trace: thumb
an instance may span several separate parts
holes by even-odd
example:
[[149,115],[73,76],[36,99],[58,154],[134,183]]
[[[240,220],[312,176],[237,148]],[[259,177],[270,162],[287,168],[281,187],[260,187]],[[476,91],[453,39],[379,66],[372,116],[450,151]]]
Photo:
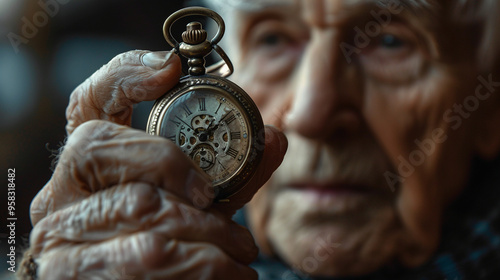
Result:
[[74,129],[84,122],[95,119],[107,120],[122,125],[130,125],[133,105],[142,101],[147,101],[157,99],[178,83],[181,73],[181,65],[179,57],[172,52],[163,51],[159,52],[139,51],[130,51],[117,56],[105,65],[75,89],[71,95],[69,104],[66,112],[67,124],[66,128],[68,135],[72,133]]
[[230,202],[228,203],[215,203],[212,207],[222,212],[230,218],[239,209],[241,208],[252,199],[255,194],[269,179],[273,173],[281,164],[284,158],[288,146],[288,142],[286,136],[276,128],[271,126],[265,126],[265,145],[263,157],[254,175],[248,183],[238,192],[229,198]]

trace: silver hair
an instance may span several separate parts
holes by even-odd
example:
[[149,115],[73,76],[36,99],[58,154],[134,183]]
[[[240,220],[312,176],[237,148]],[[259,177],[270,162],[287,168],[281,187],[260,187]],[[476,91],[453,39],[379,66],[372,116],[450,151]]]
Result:
[[[443,13],[449,16],[449,20],[456,24],[467,25],[478,25],[480,37],[476,45],[476,54],[478,67],[484,72],[500,71],[500,0],[446,0],[442,1],[434,0],[378,0],[381,5],[387,2],[399,1],[404,5],[410,7],[420,7],[421,9],[434,14],[438,13],[439,18]],[[272,5],[272,1],[254,0],[250,1],[246,0],[188,0],[188,4],[196,4],[208,7],[222,14],[232,11],[235,9],[244,10],[254,10]],[[439,10],[444,7],[449,10],[449,14]]]

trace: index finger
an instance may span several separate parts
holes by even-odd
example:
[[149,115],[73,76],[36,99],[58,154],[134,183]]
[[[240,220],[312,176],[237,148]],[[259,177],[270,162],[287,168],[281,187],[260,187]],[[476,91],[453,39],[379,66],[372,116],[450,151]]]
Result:
[[270,178],[273,173],[280,165],[284,158],[288,145],[287,137],[281,131],[274,127],[270,126],[265,126],[265,146],[263,147],[264,151],[263,157],[255,173],[247,184],[238,192],[229,198],[229,203],[218,203],[211,206],[222,212],[226,215],[230,217],[239,209],[241,208],[252,199],[255,194]]
[[[167,139],[150,135],[142,131],[104,121],[89,121],[79,127],[68,139],[55,170],[51,179],[36,196],[31,205],[31,216],[33,225],[46,216],[60,209],[82,200],[96,192],[106,189],[118,184],[125,184],[129,182],[140,182],[164,189],[184,200],[193,201],[194,188],[200,192],[213,191],[212,185],[207,177],[174,143]],[[208,207],[211,201],[207,201],[201,208]]]
[[71,95],[69,104],[66,111],[67,124],[66,129],[69,136],[77,126],[87,121],[95,119],[107,120],[121,125],[130,125],[133,105],[139,102],[157,99],[176,84],[179,80],[181,73],[181,65],[179,57],[172,52],[163,51],[159,52],[139,51],[130,51],[117,56],[105,65],[75,89]]

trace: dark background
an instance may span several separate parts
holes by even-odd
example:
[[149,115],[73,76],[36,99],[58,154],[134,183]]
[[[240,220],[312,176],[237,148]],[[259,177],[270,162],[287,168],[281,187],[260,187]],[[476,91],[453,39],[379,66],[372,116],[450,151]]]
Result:
[[[65,138],[65,110],[71,93],[75,87],[117,54],[133,49],[160,50],[167,50],[171,47],[165,42],[162,32],[163,22],[171,13],[184,6],[184,1],[178,0],[125,1],[113,0],[104,1],[92,0],[5,0],[0,2],[0,169],[2,180],[0,186],[0,226],[1,265],[0,278],[7,268],[6,262],[8,229],[7,224],[7,168],[15,168],[16,198],[16,250],[18,254],[16,260],[18,265],[22,251],[27,247],[31,226],[29,218],[29,203],[50,178],[53,151],[58,149]],[[144,129],[152,102],[135,106],[132,126]],[[25,37],[28,41],[19,45],[17,52],[11,40],[14,35]],[[36,32],[26,33],[26,21],[36,26]],[[52,2],[49,13],[39,3]],[[179,28],[183,28],[181,21]]]

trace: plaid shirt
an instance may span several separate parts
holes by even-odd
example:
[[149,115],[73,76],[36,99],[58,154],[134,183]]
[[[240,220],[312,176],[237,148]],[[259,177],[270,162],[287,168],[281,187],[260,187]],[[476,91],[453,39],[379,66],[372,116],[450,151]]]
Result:
[[[443,226],[441,243],[434,257],[426,264],[416,269],[411,270],[397,269],[391,269],[383,270],[365,277],[355,278],[328,278],[338,280],[398,279],[427,280],[500,279],[500,157],[493,161],[487,162],[480,160],[474,160],[470,181],[462,194],[449,208],[445,214],[445,222]],[[317,280],[326,278],[313,278],[297,271],[293,271],[280,261],[264,256],[260,256],[251,266],[259,273],[259,279],[266,280]],[[245,224],[243,211],[234,216],[236,221]]]

